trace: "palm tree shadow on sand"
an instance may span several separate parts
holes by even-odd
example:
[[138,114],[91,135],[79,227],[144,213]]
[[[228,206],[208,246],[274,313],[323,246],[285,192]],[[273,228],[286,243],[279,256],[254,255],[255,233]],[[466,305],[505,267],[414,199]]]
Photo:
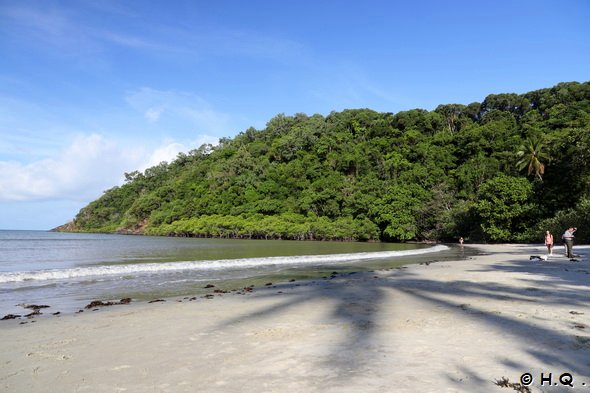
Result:
[[[582,322],[589,319],[585,312],[590,310],[590,262],[575,263],[564,260],[556,262],[532,263],[522,251],[506,262],[488,265],[478,265],[469,271],[475,273],[502,272],[507,274],[535,272],[535,276],[518,275],[517,283],[487,282],[431,279],[412,273],[412,269],[401,268],[358,274],[341,274],[319,283],[307,283],[296,289],[292,284],[283,284],[261,291],[250,300],[274,298],[270,306],[265,306],[254,313],[242,315],[226,320],[215,328],[221,328],[263,318],[277,318],[299,307],[310,307],[318,301],[332,306],[323,319],[328,324],[345,327],[347,334],[340,337],[338,343],[326,343],[323,360],[317,366],[333,369],[332,379],[344,383],[374,370],[375,363],[381,355],[377,336],[384,333],[381,325],[385,314],[386,300],[398,296],[407,296],[440,310],[458,321],[468,317],[482,327],[492,328],[520,343],[514,350],[523,352],[540,365],[548,364],[579,376],[585,376],[590,383],[590,327]],[[539,311],[545,306],[557,306],[564,311],[558,317],[565,327],[559,330],[548,328],[534,318],[520,318],[509,312],[502,311],[514,303],[539,304]],[[490,382],[503,376],[480,375],[466,364],[455,364],[455,368],[469,376],[470,387],[490,388]],[[526,372],[532,365],[512,361],[508,352],[499,362],[510,368]],[[485,300],[494,308],[473,306],[476,300]],[[396,340],[396,331],[387,331],[387,337]],[[455,382],[455,375],[450,374],[441,376]],[[541,311],[539,318],[556,318],[556,316],[543,316]],[[400,358],[399,365],[409,360]],[[371,281],[365,284],[358,280]],[[532,279],[539,276],[542,280]]]

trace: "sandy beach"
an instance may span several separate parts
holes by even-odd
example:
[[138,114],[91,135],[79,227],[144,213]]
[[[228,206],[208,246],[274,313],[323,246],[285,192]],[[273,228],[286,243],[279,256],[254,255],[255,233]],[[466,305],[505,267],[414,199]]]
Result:
[[243,294],[217,294],[211,299],[168,299],[164,302],[117,305],[75,314],[0,321],[0,390],[6,392],[377,392],[518,392],[522,374],[529,373],[533,380],[525,391],[560,392],[574,389],[590,389],[590,248],[576,247],[578,262],[565,259],[559,246],[549,261],[530,261],[530,255],[545,255],[543,245],[468,245],[485,253],[468,260],[432,263],[357,274],[336,274],[321,281],[278,283]]

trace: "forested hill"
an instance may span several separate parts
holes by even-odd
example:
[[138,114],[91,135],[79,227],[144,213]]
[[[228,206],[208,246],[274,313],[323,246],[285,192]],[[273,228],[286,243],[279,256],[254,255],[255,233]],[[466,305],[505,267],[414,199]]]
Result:
[[542,241],[544,230],[552,230],[558,239],[569,225],[578,226],[577,241],[590,242],[590,83],[570,82],[524,94],[495,94],[487,96],[481,103],[440,105],[432,111],[418,109],[392,114],[363,109],[334,112],[326,116],[298,114],[293,116],[277,115],[261,131],[251,128],[232,138],[223,138],[218,146],[205,145],[145,171],[125,174],[126,184],[111,189],[82,209],[66,229],[77,231],[122,232],[185,236],[292,239],[373,240],[397,241],[418,240],[454,241],[461,236],[472,241]]

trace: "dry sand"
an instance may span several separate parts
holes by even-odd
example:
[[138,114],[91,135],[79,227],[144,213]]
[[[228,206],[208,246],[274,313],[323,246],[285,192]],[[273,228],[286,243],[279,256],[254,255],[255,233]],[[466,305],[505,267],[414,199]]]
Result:
[[529,391],[572,391],[559,383],[562,373],[571,373],[575,390],[590,390],[590,273],[589,248],[575,247],[575,251],[582,254],[579,262],[572,262],[560,255],[543,262],[530,262],[529,255],[542,255],[544,246],[523,245],[476,246],[487,254],[469,260],[416,265],[405,268],[337,276],[333,279],[276,285],[245,295],[224,295],[193,301],[169,299],[162,303],[118,305],[78,314],[36,318],[36,323],[21,324],[18,320],[0,321],[0,391],[10,392],[400,392],[515,392],[515,386],[499,387],[495,382],[507,377],[509,384],[518,383],[523,372],[534,378]]

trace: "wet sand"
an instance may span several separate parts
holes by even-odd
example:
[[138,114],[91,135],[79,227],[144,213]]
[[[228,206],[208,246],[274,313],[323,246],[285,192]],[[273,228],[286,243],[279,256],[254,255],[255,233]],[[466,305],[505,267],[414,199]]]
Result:
[[[590,247],[574,247],[581,256],[576,263],[556,254],[547,261],[530,261],[530,255],[545,255],[543,245],[468,245],[486,253],[468,260],[414,265],[401,268],[352,274],[336,274],[323,280],[277,284],[241,294],[216,293],[209,299],[168,299],[164,302],[127,304],[93,308],[78,314],[0,321],[0,390],[8,392],[438,392],[514,392],[524,372],[534,377],[529,391],[572,391],[559,377],[566,373],[572,374],[575,388],[590,390]],[[548,386],[549,372],[554,385]]]

